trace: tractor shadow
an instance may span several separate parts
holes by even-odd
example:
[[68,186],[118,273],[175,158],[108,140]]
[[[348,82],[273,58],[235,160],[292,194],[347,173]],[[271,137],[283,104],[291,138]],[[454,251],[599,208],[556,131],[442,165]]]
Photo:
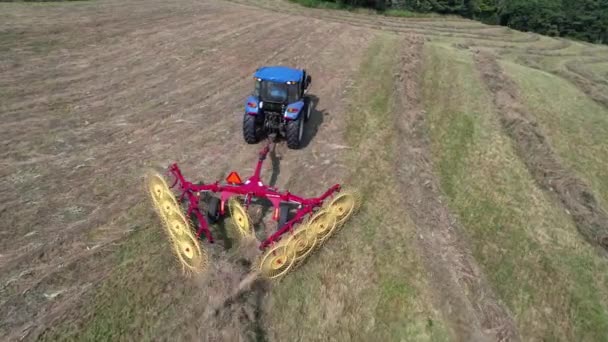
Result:
[[[266,200],[261,200],[256,203],[259,209],[258,213],[253,220],[253,224],[256,235],[259,240],[262,241],[266,239],[275,232],[279,221],[271,221],[270,226],[263,220],[267,215],[274,210],[274,207],[270,201]],[[281,164],[282,156],[284,152],[280,152],[276,147],[270,150],[269,156],[271,163],[271,175],[268,184],[271,187],[275,187],[281,172]],[[294,211],[295,207],[291,207],[287,216],[288,221],[294,217],[295,213]]]
[[311,100],[312,107],[311,116],[309,120],[305,124],[302,140],[301,149],[308,147],[309,145],[317,134],[320,127],[324,120],[324,116],[328,115],[328,113],[321,111],[317,109],[319,101],[318,97],[314,95],[307,95]]
[[276,186],[280,172],[280,163],[282,158],[281,154],[277,153],[276,148],[276,144],[275,147],[269,152],[272,167],[270,180],[269,180],[268,184],[272,187]]

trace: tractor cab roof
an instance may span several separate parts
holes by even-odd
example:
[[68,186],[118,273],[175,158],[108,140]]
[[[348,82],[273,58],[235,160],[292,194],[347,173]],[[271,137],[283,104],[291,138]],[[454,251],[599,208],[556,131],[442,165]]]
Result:
[[298,82],[302,80],[303,75],[303,71],[298,69],[282,66],[268,66],[266,67],[262,67],[256,70],[254,77],[263,80],[283,83],[290,82]]

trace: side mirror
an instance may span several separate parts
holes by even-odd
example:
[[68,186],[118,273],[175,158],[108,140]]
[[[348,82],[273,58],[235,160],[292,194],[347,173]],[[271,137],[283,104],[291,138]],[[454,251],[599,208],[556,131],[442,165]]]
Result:
[[304,87],[308,88],[310,85],[312,80],[310,75],[307,75],[305,83],[307,85]]

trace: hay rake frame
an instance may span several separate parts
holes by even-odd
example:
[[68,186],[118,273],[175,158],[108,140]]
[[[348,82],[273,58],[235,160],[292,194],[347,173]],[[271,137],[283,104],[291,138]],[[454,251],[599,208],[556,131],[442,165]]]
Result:
[[[270,141],[259,153],[259,157],[253,175],[243,182],[232,184],[222,184],[218,181],[208,184],[195,184],[186,180],[176,162],[170,165],[169,171],[175,179],[170,188],[178,187],[180,192],[179,201],[188,200],[187,216],[195,215],[198,223],[197,238],[204,234],[210,244],[214,242],[208,223],[199,205],[201,193],[210,192],[220,194],[220,216],[224,216],[226,212],[226,204],[233,196],[245,196],[245,208],[248,208],[254,198],[263,198],[269,201],[274,207],[273,220],[279,221],[280,204],[286,202],[298,205],[298,209],[292,219],[288,221],[274,233],[262,242],[259,247],[261,251],[279,241],[284,234],[292,230],[296,224],[301,223],[306,216],[314,213],[314,209],[322,207],[325,200],[332,195],[341,190],[341,184],[335,184],[319,197],[307,198],[295,195],[286,190],[282,192],[275,188],[264,184],[261,179],[261,173],[264,162],[274,143]],[[233,170],[229,176],[234,174],[239,175]]]
[[[263,277],[276,278],[283,276],[295,265],[308,256],[311,251],[322,243],[353,214],[357,211],[360,205],[360,196],[356,190],[344,190],[340,184],[335,184],[318,197],[306,198],[264,184],[261,179],[261,171],[268,154],[275,145],[271,139],[259,153],[259,157],[253,174],[243,182],[237,172],[231,172],[224,183],[194,183],[186,180],[177,164],[171,164],[167,170],[173,181],[169,187],[163,176],[156,173],[150,174],[147,179],[147,188],[155,208],[163,223],[178,259],[186,271],[201,272],[206,268],[209,260],[207,253],[200,247],[199,240],[203,234],[209,243],[214,243],[207,218],[200,205],[203,193],[213,193],[215,218],[226,216],[226,202],[229,207],[236,238],[255,237],[255,233],[246,210],[254,200],[264,199],[274,206],[273,220],[279,222],[277,230],[261,242],[258,248],[264,252],[260,259],[257,270]],[[293,218],[288,219],[289,209],[283,214],[281,207],[284,202],[297,207]],[[195,218],[197,225],[196,230],[192,226],[190,218]],[[180,195],[176,197],[171,189],[176,187]],[[185,216],[182,205],[185,201],[188,206]],[[243,197],[243,206],[237,197]],[[296,226],[306,220],[304,224]]]

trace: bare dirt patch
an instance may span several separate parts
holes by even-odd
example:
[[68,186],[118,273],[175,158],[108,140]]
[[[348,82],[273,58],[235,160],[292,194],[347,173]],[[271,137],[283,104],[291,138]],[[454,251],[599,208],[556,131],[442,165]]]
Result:
[[495,57],[489,54],[482,53],[476,55],[475,59],[482,78],[494,96],[494,102],[500,115],[500,121],[505,131],[513,141],[515,148],[535,180],[540,187],[554,194],[574,220],[579,231],[585,239],[593,245],[608,249],[608,214],[599,204],[595,196],[588,185],[563,166],[533,117],[522,104],[517,86],[502,70]]

